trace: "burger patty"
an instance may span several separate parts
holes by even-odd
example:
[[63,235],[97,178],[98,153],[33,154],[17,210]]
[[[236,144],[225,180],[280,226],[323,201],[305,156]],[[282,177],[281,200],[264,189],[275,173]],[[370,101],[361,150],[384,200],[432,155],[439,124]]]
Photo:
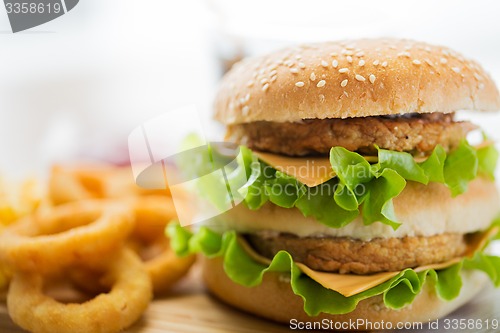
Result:
[[453,258],[463,256],[467,248],[466,237],[462,234],[442,234],[429,237],[412,237],[381,239],[376,239],[369,241],[363,241],[345,238],[326,237],[322,238],[308,237],[302,238],[289,234],[267,235],[263,233],[245,235],[252,247],[260,254],[270,259],[281,250],[285,250],[290,253],[295,261],[302,263],[311,268],[319,271],[361,274],[368,274],[389,271],[398,271],[403,269],[444,262]]
[[429,155],[437,144],[442,145],[446,151],[453,150],[466,135],[470,131],[477,127],[469,122],[453,121],[453,114],[435,113],[428,114],[409,114],[398,116],[376,116],[360,118],[334,119],[311,119],[300,122],[286,122],[282,123],[263,121],[233,125],[228,128],[227,139],[245,145],[252,149],[292,156],[315,155],[327,155],[332,147],[341,146],[349,150],[371,155],[376,153],[375,145],[388,150],[409,152],[414,155]]

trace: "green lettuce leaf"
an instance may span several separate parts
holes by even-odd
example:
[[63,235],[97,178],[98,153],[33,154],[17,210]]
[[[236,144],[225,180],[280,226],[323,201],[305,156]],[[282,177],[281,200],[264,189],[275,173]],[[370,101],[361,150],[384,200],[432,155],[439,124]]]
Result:
[[399,152],[381,149],[378,149],[378,164],[376,164],[376,169],[383,170],[392,169],[402,177],[407,180],[415,181],[424,184],[428,184],[429,178],[423,168],[416,163],[414,158],[411,154],[404,152]]
[[[492,225],[493,226],[495,226],[500,228],[500,216],[498,216],[493,220]],[[495,235],[493,239],[497,240],[500,239],[500,229],[496,236]]]
[[251,209],[258,209],[268,201],[285,208],[297,207],[305,216],[310,216],[328,226],[337,228],[345,226],[361,214],[364,224],[368,225],[378,221],[396,229],[400,224],[395,214],[392,200],[400,194],[405,187],[407,180],[427,184],[431,182],[444,183],[450,190],[454,197],[466,191],[468,183],[477,177],[478,172],[492,178],[498,154],[494,146],[488,146],[477,150],[463,140],[456,150],[448,154],[439,144],[427,159],[420,163],[415,162],[413,156],[407,153],[378,149],[378,163],[370,164],[359,154],[340,147],[333,147],[330,152],[330,163],[337,177],[329,181],[314,187],[308,187],[293,178],[276,170],[262,161],[256,162],[256,158],[248,148],[241,147],[246,157],[244,167],[250,176],[247,185],[249,190],[244,200],[245,204]]
[[173,240],[172,245],[175,252],[182,255],[189,253],[201,253],[210,258],[223,257],[224,269],[229,278],[236,283],[248,287],[258,286],[267,272],[278,272],[289,278],[293,292],[304,300],[304,310],[308,315],[313,316],[323,313],[338,314],[348,313],[354,310],[360,301],[378,295],[382,295],[384,303],[388,308],[399,309],[411,304],[415,298],[421,291],[426,280],[430,279],[439,297],[445,300],[451,300],[458,296],[462,285],[460,274],[462,268],[482,270],[487,273],[496,286],[500,285],[500,258],[477,253],[473,258],[466,258],[462,262],[440,270],[429,269],[418,273],[411,269],[405,269],[391,279],[379,285],[353,296],[347,297],[333,290],[327,289],[301,272],[289,253],[285,251],[280,251],[274,256],[269,265],[264,265],[253,260],[240,245],[235,231],[226,232],[221,235],[203,226],[195,235],[172,222],[167,229],[167,234]]
[[464,261],[464,268],[481,270],[487,274],[495,286],[496,287],[500,287],[500,257],[489,255],[479,252],[477,252],[473,258],[466,258]]
[[339,228],[345,226],[356,218],[359,214],[359,209],[347,210],[343,208],[333,199],[336,186],[338,186],[338,179],[332,179],[332,180],[312,188],[308,188],[306,193],[296,202],[295,206],[307,217],[313,217],[317,220],[326,225],[333,228]]
[[494,145],[491,145],[484,147],[477,150],[478,164],[478,173],[479,173],[487,177],[491,180],[494,180],[494,175],[499,155],[498,151],[496,150]]
[[[469,182],[480,174],[493,179],[498,153],[493,145],[475,150],[464,139],[453,152],[447,154],[442,146],[437,146],[429,157],[423,162],[417,163],[411,155],[407,153],[378,149],[378,163],[370,164],[360,154],[349,151],[342,147],[333,147],[330,152],[330,164],[337,177],[315,187],[308,187],[292,177],[275,169],[257,158],[250,149],[242,146],[237,159],[238,163],[234,170],[226,170],[228,179],[243,179],[247,182],[238,189],[246,206],[253,210],[259,209],[267,202],[286,208],[298,208],[304,216],[309,216],[330,227],[337,228],[343,227],[361,215],[363,222],[367,225],[377,222],[385,223],[395,229],[401,224],[394,212],[393,200],[404,190],[407,180],[422,183],[437,182],[445,184],[454,197],[466,191]],[[179,167],[191,180],[210,173],[216,168],[225,166],[224,156],[217,156],[217,151],[209,146],[197,150],[196,159],[191,155],[186,155],[184,160],[179,161]],[[200,195],[209,200],[222,212],[232,199],[226,183],[220,177],[206,177],[198,181]]]
[[444,166],[447,155],[443,147],[438,144],[430,156],[423,162],[418,165],[423,169],[425,174],[428,178],[430,182],[436,182],[443,183],[445,182],[444,175]]
[[368,225],[378,221],[389,225],[396,229],[400,225],[397,220],[394,210],[392,199],[401,193],[406,185],[405,179],[393,169],[383,169],[379,176],[367,184],[366,189],[367,194],[363,203],[362,209],[362,213],[364,224]]
[[478,166],[478,157],[475,149],[468,144],[464,139],[457,149],[450,153],[445,160],[443,172],[444,174],[445,184],[449,187],[451,192],[454,197],[466,191],[467,189],[468,182],[472,180],[477,176]]
[[281,207],[290,208],[294,207],[296,203],[302,196],[306,190],[306,186],[294,178],[287,175],[281,172],[276,171],[275,178],[268,181],[265,185],[266,194],[270,201],[276,205]]

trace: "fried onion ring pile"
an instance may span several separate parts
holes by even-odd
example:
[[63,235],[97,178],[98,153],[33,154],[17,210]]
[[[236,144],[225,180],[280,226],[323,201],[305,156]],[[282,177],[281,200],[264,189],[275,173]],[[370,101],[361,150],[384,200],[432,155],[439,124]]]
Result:
[[151,282],[138,257],[128,249],[122,249],[120,254],[116,260],[112,262],[105,273],[104,278],[113,284],[109,293],[103,293],[88,301],[80,304],[76,303],[65,304],[54,299],[44,293],[44,284],[46,280],[43,275],[24,272],[16,273],[12,279],[7,298],[8,309],[12,320],[25,329],[32,332],[49,333],[57,332],[62,333],[118,332],[134,323],[142,314],[147,307],[152,296],[151,291]]
[[[130,169],[106,167],[84,168],[66,168],[59,166],[53,168],[48,187],[47,202],[51,202],[50,206],[44,206],[0,229],[0,285],[10,285],[6,296],[8,311],[13,321],[21,327],[34,333],[55,332],[118,332],[131,325],[140,318],[154,294],[158,295],[166,292],[187,273],[196,257],[177,258],[169,247],[169,241],[164,232],[166,224],[177,217],[169,191],[148,191],[138,189],[133,181]],[[55,286],[56,290],[65,288],[80,296],[68,300],[59,293],[51,294],[50,289]]]
[[102,201],[81,201],[60,206],[50,212],[36,213],[23,219],[4,230],[0,237],[0,260],[8,264],[16,270],[27,271],[35,271],[42,273],[58,270],[60,266],[66,266],[72,263],[83,261],[91,262],[117,251],[121,246],[132,230],[134,221],[128,209],[115,204]]

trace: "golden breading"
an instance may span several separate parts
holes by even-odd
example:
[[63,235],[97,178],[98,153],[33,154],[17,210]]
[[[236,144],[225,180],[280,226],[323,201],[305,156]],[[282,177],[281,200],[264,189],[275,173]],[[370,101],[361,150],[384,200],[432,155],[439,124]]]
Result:
[[436,145],[440,144],[448,151],[454,149],[470,130],[475,129],[475,125],[468,122],[458,122],[453,120],[453,114],[432,113],[430,114],[412,114],[401,116],[379,116],[360,118],[334,119],[311,119],[300,122],[285,122],[281,123],[263,121],[229,126],[227,136],[228,140],[242,144],[254,149],[292,156],[313,155],[321,154],[326,155],[330,152],[331,147],[342,146],[349,150],[369,154],[376,154],[375,144],[384,149],[409,152],[416,155],[429,155]]
[[275,236],[269,235],[262,236],[258,234],[247,235],[247,239],[257,252],[271,259],[279,250],[285,250],[291,254],[295,261],[300,262],[315,270],[344,273],[367,274],[386,271],[397,271],[408,268],[443,262],[464,255],[467,248],[467,244],[464,235],[447,233],[428,237],[411,237],[380,239],[375,239],[371,241],[362,241],[344,237],[340,238],[330,237],[299,237],[288,234],[280,234]]

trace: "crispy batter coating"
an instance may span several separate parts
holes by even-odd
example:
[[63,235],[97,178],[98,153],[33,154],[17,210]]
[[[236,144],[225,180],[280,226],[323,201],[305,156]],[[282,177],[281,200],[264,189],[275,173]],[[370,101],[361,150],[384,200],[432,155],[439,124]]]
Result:
[[10,315],[13,321],[23,328],[31,332],[42,333],[73,333],[106,332],[110,333],[119,332],[128,327],[138,320],[147,307],[152,297],[152,288],[151,281],[140,260],[131,250],[122,249],[117,258],[110,265],[102,278],[109,283],[110,291],[106,293],[102,293],[87,301],[80,303],[63,303],[44,293],[44,286],[49,282],[50,276],[45,276],[36,272],[16,272],[12,280],[7,297],[7,304]]
[[394,271],[431,264],[440,263],[464,255],[467,248],[464,234],[442,234],[429,237],[412,237],[381,239],[375,239],[371,241],[362,241],[349,238],[323,237],[299,237],[289,234],[272,235],[263,233],[245,235],[249,242],[261,255],[271,258],[280,250],[287,250],[296,261],[302,263],[315,270],[331,272],[363,274],[368,274],[387,271]]
[[381,116],[341,119],[311,119],[300,122],[273,122],[261,121],[229,126],[227,136],[228,140],[245,145],[252,149],[293,156],[312,155],[327,155],[332,147],[341,146],[352,151],[356,151],[367,154],[376,154],[375,144],[384,149],[409,152],[415,155],[429,155],[437,144],[442,145],[446,151],[453,150],[466,135],[470,131],[477,127],[469,122],[459,122],[453,120],[453,114],[433,113],[430,114],[412,114],[400,116]]

